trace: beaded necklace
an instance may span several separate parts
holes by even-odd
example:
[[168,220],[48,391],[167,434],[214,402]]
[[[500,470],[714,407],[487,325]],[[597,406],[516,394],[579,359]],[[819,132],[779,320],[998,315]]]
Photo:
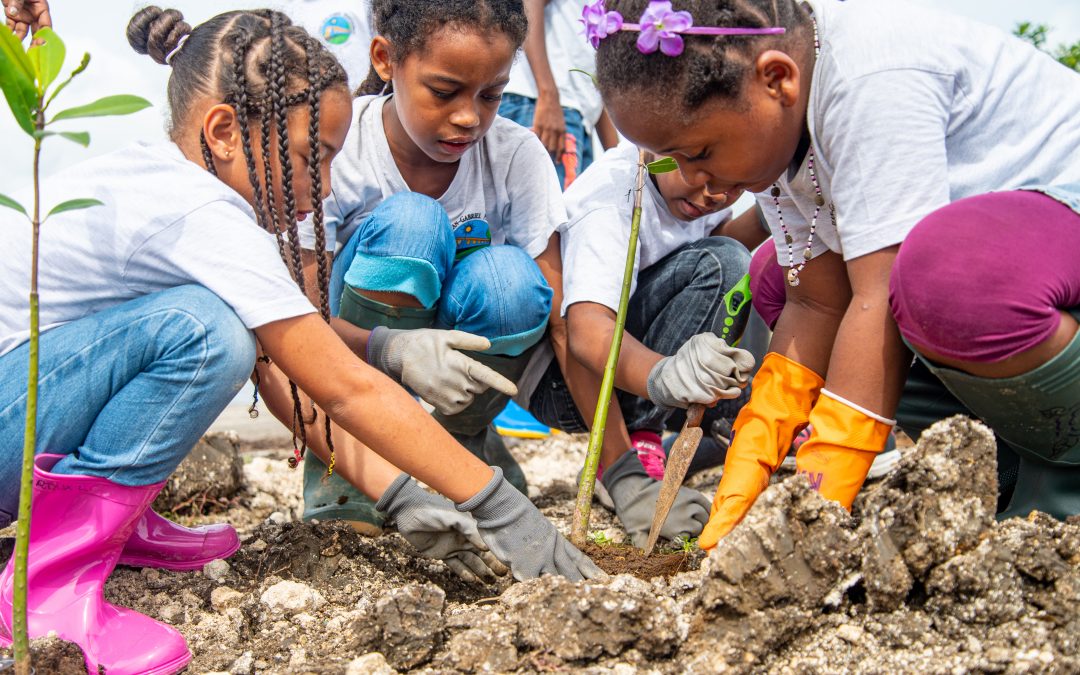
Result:
[[[787,282],[792,287],[796,287],[800,284],[799,275],[813,256],[812,251],[812,245],[815,237],[818,218],[821,210],[826,203],[816,176],[815,167],[815,156],[811,140],[807,158],[807,166],[810,179],[815,192],[815,209],[811,220],[809,234],[803,256],[803,260],[796,264],[793,249],[793,238],[784,224],[782,209],[780,204],[781,188],[776,184],[772,185],[771,193],[776,208],[779,225],[784,235],[788,251],[789,269],[787,275]],[[815,59],[820,56],[820,45],[818,29],[816,18],[812,18]],[[835,225],[835,207],[830,209]]]

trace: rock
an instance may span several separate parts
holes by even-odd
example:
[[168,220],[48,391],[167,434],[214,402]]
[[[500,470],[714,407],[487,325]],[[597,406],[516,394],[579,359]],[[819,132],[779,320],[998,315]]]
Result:
[[182,510],[201,512],[203,505],[226,501],[234,496],[243,486],[243,462],[239,452],[239,438],[232,432],[207,434],[199,441],[169,478],[153,504],[156,510],[163,512]]
[[445,593],[441,588],[430,584],[409,584],[402,587],[392,589],[383,594],[376,602],[374,612],[382,633],[381,647],[385,649],[388,662],[398,669],[409,669],[426,662],[441,644],[444,620],[443,615],[446,600]]
[[632,646],[651,656],[667,656],[674,650],[679,638],[676,620],[677,611],[673,600],[656,596],[650,584],[626,575],[620,575],[610,580],[574,583],[562,577],[548,576],[523,582],[511,587],[500,600],[506,611],[506,617],[517,624],[519,643],[528,648],[550,652],[564,660],[596,659],[604,655],[616,656]]
[[862,570],[870,607],[886,611],[897,609],[917,582],[926,580],[932,568],[948,560],[960,551],[973,549],[993,523],[997,498],[996,443],[992,432],[979,422],[959,416],[936,422],[923,434],[914,449],[904,454],[897,468],[861,503],[863,520],[858,530],[864,546]]
[[347,666],[345,671],[345,675],[396,675],[398,671],[391,667],[387,661],[384,655],[378,652],[372,652],[356,658],[351,661]]
[[497,613],[480,612],[472,615],[459,615],[447,620],[448,628],[452,623],[475,626],[455,634],[448,642],[444,651],[434,665],[438,667],[458,672],[510,672],[516,668],[518,661],[518,651],[514,645],[517,631],[515,624]]
[[293,615],[303,612],[309,612],[325,604],[325,600],[319,592],[303,583],[292,581],[281,581],[266,589],[260,597],[260,602],[268,607],[272,613],[278,614]]
[[229,573],[231,569],[227,561],[218,559],[210,562],[203,566],[203,574],[208,578],[215,581],[223,580]]
[[244,598],[243,594],[227,586],[220,586],[215,588],[211,591],[210,598],[211,605],[215,611],[223,613],[228,609],[240,606]]
[[228,670],[235,675],[247,675],[253,672],[255,666],[253,652],[246,650],[240,657],[236,659]]

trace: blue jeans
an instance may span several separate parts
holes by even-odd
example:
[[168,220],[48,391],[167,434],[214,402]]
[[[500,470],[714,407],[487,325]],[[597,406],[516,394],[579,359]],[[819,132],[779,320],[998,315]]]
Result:
[[[666,356],[672,355],[693,336],[705,332],[721,332],[725,316],[723,297],[749,270],[750,255],[740,243],[724,237],[709,237],[681,247],[639,274],[636,290],[628,305],[626,331],[650,349]],[[557,363],[553,362],[538,384],[530,401],[530,412],[544,424],[572,433],[588,431],[587,425],[574,403]],[[617,390],[616,394],[628,431],[650,430],[659,433],[666,428],[679,429],[685,418],[685,411],[668,409],[624,391]],[[731,421],[749,399],[750,387],[739,398],[721,401],[707,412],[701,428],[708,430],[717,417]]]
[[[56,473],[97,476],[128,486],[150,485],[166,479],[244,384],[254,367],[255,342],[252,334],[220,298],[201,286],[181,286],[132,300],[48,331],[40,337],[37,451],[67,455],[51,470]],[[29,345],[24,344],[0,359],[0,525],[12,521],[17,510],[26,408],[26,391]]]
[[454,233],[445,210],[434,200],[418,193],[397,193],[381,203],[356,230],[334,259],[330,294],[333,314],[338,314],[342,292],[346,284],[358,290],[403,293],[417,298],[425,308],[437,308],[434,324],[436,328],[461,330],[488,338],[493,343],[487,354],[518,357],[542,339],[547,325],[553,293],[536,264],[523,249],[508,245],[483,245],[481,232],[488,232],[484,221],[470,221],[471,230]]
[[[578,159],[576,175],[580,175],[593,161],[592,138],[585,130],[582,114],[574,109],[563,107],[567,135],[573,136],[576,142]],[[536,99],[514,94],[504,94],[498,111],[499,115],[509,119],[527,128],[532,128],[536,105]],[[555,162],[556,171],[558,175],[560,186],[565,186],[566,182],[565,170],[561,162]]]

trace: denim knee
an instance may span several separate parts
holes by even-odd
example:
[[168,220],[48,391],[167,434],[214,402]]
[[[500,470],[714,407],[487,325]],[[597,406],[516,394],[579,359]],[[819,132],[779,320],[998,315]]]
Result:
[[496,355],[517,356],[540,341],[546,329],[553,293],[536,264],[523,249],[508,244],[484,248],[469,255],[453,267],[446,281],[446,290],[440,303],[436,323],[437,327],[456,329],[484,336],[493,343],[488,353]]
[[433,307],[442,293],[443,284],[454,262],[456,243],[447,213],[438,202],[424,195],[412,192],[396,193],[382,202],[361,224],[342,250],[344,270],[344,283],[361,290],[403,293],[414,297],[427,308]]

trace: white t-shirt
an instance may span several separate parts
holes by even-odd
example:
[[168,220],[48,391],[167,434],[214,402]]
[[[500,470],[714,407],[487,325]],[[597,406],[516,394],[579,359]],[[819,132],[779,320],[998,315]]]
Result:
[[[632,190],[636,182],[639,149],[628,143],[623,143],[606,153],[574,182],[565,193],[569,221],[561,236],[564,298],[561,312],[565,316],[570,305],[579,302],[595,302],[617,311],[629,238],[633,204]],[[642,198],[642,213],[639,228],[638,248],[631,288],[634,293],[639,271],[648,268],[682,246],[709,236],[710,232],[730,218],[731,213],[728,208],[687,222],[673,216],[652,180],[646,180]]]
[[[275,239],[256,224],[253,210],[241,196],[198,165],[187,160],[173,143],[138,144],[83,162],[45,180],[47,204],[73,198],[97,198],[104,205],[55,215],[41,227],[39,267],[40,324],[42,332],[154,292],[188,284],[200,284],[220,297],[250,329],[272,322],[316,311],[291,278],[279,255]],[[31,231],[27,222],[14,211],[0,208],[0,231],[4,231],[4,255],[0,257],[0,356],[28,340]],[[30,197],[20,195],[20,202],[30,204]]]
[[[510,244],[521,248],[534,258],[544,251],[551,236],[566,220],[566,213],[554,168],[543,146],[532,132],[504,118],[497,117],[487,134],[461,157],[456,175],[447,190],[438,200],[447,212],[461,247],[475,246],[475,239],[488,230],[492,244]],[[410,189],[398,169],[389,147],[383,123],[383,107],[390,96],[364,96],[354,100],[354,109],[359,119],[358,129],[353,129],[345,146],[332,165],[332,195],[324,202],[327,248],[332,251],[345,244],[358,226],[385,198]],[[314,230],[308,222],[300,224],[301,239],[305,248],[314,249]]]
[[[822,50],[814,68],[808,115],[817,178],[825,197],[812,250],[815,255],[829,249],[851,259],[900,243],[920,220],[934,210],[959,199],[993,191],[1080,182],[1080,76],[1024,42],[994,27],[898,0],[813,0]],[[802,259],[815,202],[805,159],[795,176],[780,179],[783,222],[792,236],[796,264]],[[788,248],[777,222],[773,197],[766,191],[757,197],[775,238],[779,263],[788,265]],[[836,225],[829,212],[835,206]]]
[[325,44],[337,58],[347,72],[350,90],[355,90],[368,75],[370,68],[369,48],[374,34],[371,17],[371,0],[292,0],[285,5],[285,12],[298,24]]
[[[587,3],[582,0],[550,0],[544,11],[545,44],[549,63],[560,97],[560,105],[580,112],[588,129],[592,127],[600,117],[603,107],[600,93],[588,75],[570,71],[576,68],[591,74],[595,73],[595,51],[584,36],[584,27],[581,21],[583,8]],[[525,52],[520,50],[511,71],[510,80],[504,92],[537,99],[537,86]]]

